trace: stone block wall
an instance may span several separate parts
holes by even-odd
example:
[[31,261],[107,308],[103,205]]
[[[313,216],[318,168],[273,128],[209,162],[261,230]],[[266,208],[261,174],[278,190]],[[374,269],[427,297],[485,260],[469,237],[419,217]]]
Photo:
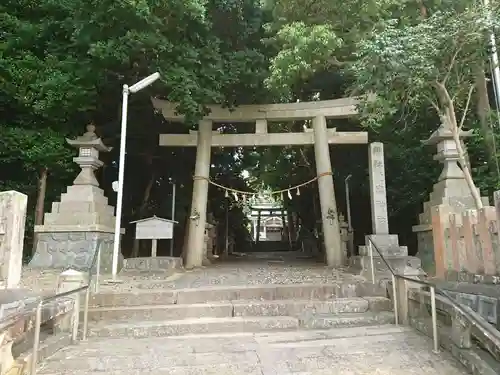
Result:
[[[81,271],[88,271],[90,267],[96,267],[95,257],[98,250],[101,252],[100,273],[104,274],[111,273],[112,263],[112,256],[114,240],[114,234],[102,232],[56,232],[52,233],[44,232],[38,233],[38,241],[35,255],[31,261],[30,266],[38,268],[74,269]],[[121,269],[123,259],[119,258],[119,268]]]
[[499,304],[500,299],[496,296],[491,296],[484,294],[476,294],[459,292],[455,291],[451,291],[447,290],[448,295],[453,298],[458,302],[470,308],[477,313],[486,321],[496,326],[500,330],[500,315],[498,310]]

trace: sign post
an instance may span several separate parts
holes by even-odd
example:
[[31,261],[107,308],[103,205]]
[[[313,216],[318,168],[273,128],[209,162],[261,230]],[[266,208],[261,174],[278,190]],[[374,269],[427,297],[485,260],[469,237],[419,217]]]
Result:
[[131,222],[136,224],[136,230],[135,239],[148,239],[152,240],[152,251],[151,256],[156,258],[157,254],[157,243],[158,239],[173,239],[173,225],[178,223],[175,221],[154,216],[152,217],[143,219]]

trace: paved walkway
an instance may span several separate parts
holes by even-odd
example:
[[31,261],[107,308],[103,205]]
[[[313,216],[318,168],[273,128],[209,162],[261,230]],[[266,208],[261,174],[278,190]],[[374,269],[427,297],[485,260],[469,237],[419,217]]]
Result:
[[431,341],[410,329],[391,326],[346,328],[324,331],[309,331],[227,334],[138,339],[94,339],[62,350],[45,362],[38,374],[77,375],[245,375],[451,375],[465,375],[466,373],[447,353],[433,354]]
[[[351,274],[342,269],[333,269],[297,253],[257,253],[253,255],[219,262],[212,265],[191,271],[183,271],[177,274],[169,276],[148,273],[142,274],[118,274],[119,283],[106,283],[112,277],[108,275],[101,275],[100,292],[112,291],[116,292],[143,289],[171,289],[194,288],[214,286],[232,286],[270,284],[329,284],[343,282],[364,282],[365,278]],[[24,288],[37,292],[52,293],[56,290],[59,271],[41,271],[25,268],[23,272],[22,282]]]

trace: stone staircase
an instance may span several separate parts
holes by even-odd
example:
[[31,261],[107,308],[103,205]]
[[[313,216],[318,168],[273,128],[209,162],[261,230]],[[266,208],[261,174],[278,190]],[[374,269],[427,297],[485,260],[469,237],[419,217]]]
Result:
[[376,374],[399,375],[465,375],[464,370],[446,353],[432,354],[430,340],[416,333],[412,328],[393,325],[393,314],[390,301],[384,296],[385,291],[369,283],[345,281],[327,284],[239,285],[173,289],[157,288],[120,292],[104,292],[94,295],[90,312],[90,336],[87,341],[62,349],[40,364],[39,375],[278,375],[355,375]]
[[432,340],[409,327],[395,326],[391,302],[386,296],[386,288],[366,281],[363,277],[321,266],[303,259],[296,261],[284,258],[277,262],[275,253],[262,257],[240,260],[173,275],[143,274],[141,263],[125,271],[128,276],[122,282],[102,285],[99,293],[92,294],[88,339],[54,352],[50,357],[43,355],[38,370],[39,375],[206,375],[346,375],[384,374],[391,375],[466,375],[465,369],[446,352],[432,353]]
[[295,245],[293,243],[292,245],[285,241],[261,241],[257,243],[252,243],[251,252],[269,253],[274,252],[289,252],[291,247],[294,248]]
[[306,285],[280,285],[215,287],[174,290],[145,290],[137,293],[103,293],[94,296],[92,306],[89,312],[90,326],[89,336],[110,337],[126,337],[173,336],[191,334],[197,334],[247,332],[259,332],[276,330],[323,329],[357,326],[369,326],[392,323],[394,319],[391,302],[385,297],[383,289],[375,288],[372,284],[358,283],[356,284]]

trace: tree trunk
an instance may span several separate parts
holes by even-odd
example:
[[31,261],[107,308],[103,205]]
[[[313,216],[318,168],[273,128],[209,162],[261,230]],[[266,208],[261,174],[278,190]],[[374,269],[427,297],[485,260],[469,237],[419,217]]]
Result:
[[428,12],[423,0],[418,0],[419,7],[422,18],[426,19],[428,15]]
[[465,179],[469,188],[477,209],[482,209],[483,205],[479,191],[474,182],[471,173],[469,166],[465,158],[465,155],[459,135],[460,129],[455,126],[452,130],[453,136],[457,149],[459,156],[459,163],[462,170],[464,174]]
[[[38,183],[38,192],[36,205],[35,212],[35,216],[34,225],[43,225],[44,210],[44,206],[46,194],[47,185],[48,169],[47,167],[42,167],[39,174]],[[37,239],[37,235],[38,234],[34,233],[33,238],[33,247],[32,254],[34,254],[36,247]]]
[[294,242],[295,241],[297,236],[296,233],[296,229],[293,212],[290,211],[292,210],[287,210],[287,218],[289,233],[292,242]]
[[490,113],[491,109],[488,94],[486,77],[484,71],[484,65],[482,63],[476,67],[476,75],[477,103],[477,113],[480,123],[484,139],[489,166],[491,171],[496,171],[498,177],[500,175],[500,170],[496,156],[493,131],[490,126]]
[[[438,96],[444,109],[445,119],[448,119],[448,124],[452,134],[459,158],[458,162],[462,170],[471,194],[474,200],[477,210],[483,208],[483,205],[479,191],[473,180],[470,167],[466,159],[463,145],[460,137],[460,133],[462,129],[462,122],[459,126],[455,111],[454,103],[450,96],[448,91],[443,84],[437,84],[437,90]],[[469,100],[466,104],[463,116],[465,117],[469,107],[470,95]]]
[[[144,191],[143,199],[140,207],[138,211],[138,219],[143,218],[149,201],[153,185],[156,178],[155,179],[155,174],[153,171]],[[134,258],[139,256],[140,244],[140,240],[138,239],[134,239],[133,247],[132,252],[132,257]]]

